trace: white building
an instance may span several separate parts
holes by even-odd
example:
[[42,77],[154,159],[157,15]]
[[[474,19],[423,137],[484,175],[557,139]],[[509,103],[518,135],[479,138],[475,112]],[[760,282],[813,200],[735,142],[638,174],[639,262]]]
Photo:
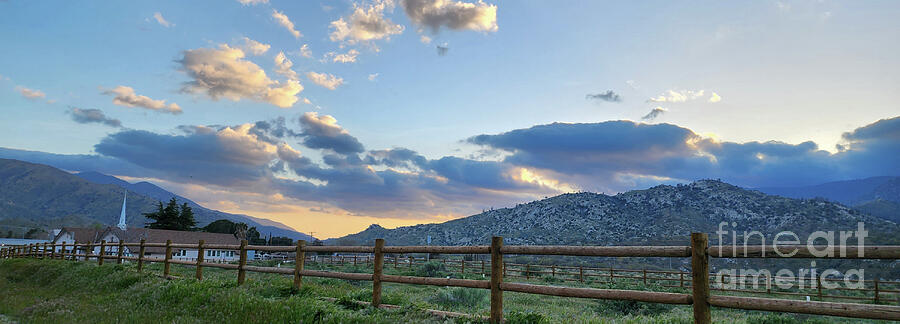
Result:
[[[80,244],[95,244],[93,254],[99,253],[101,241],[106,240],[106,254],[114,255],[118,254],[118,242],[123,241],[127,243],[139,243],[143,238],[148,243],[165,243],[169,240],[176,244],[197,244],[200,240],[204,240],[205,244],[216,244],[239,245],[241,241],[232,234],[180,231],[142,228],[121,230],[117,227],[109,227],[103,230],[99,230],[83,228],[63,228],[53,241],[56,245],[65,242],[69,244],[76,242]],[[206,249],[204,260],[210,262],[224,262],[237,261],[239,257],[239,250]],[[172,254],[172,259],[193,261],[197,259],[197,249],[189,249],[175,248]],[[165,258],[165,247],[146,247],[144,256],[151,258]],[[140,249],[135,246],[126,246],[122,254],[129,256],[136,256]],[[248,251],[248,259],[254,259],[253,251]],[[79,253],[83,253],[84,248],[79,248]]]

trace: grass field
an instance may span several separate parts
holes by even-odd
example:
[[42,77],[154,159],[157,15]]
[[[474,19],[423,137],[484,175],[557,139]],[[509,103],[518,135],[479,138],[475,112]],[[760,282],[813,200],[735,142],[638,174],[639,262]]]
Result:
[[[239,288],[236,284],[236,271],[205,268],[203,282],[193,279],[194,267],[173,265],[173,274],[184,279],[167,280],[160,277],[162,264],[151,264],[141,273],[137,273],[134,264],[98,266],[94,263],[48,260],[13,259],[0,261],[0,323],[332,323],[479,323],[475,320],[442,318],[431,315],[423,310],[432,309],[487,315],[489,308],[489,294],[488,290],[392,284],[384,284],[383,303],[403,306],[398,309],[387,310],[357,305],[353,300],[366,301],[371,300],[371,283],[319,278],[304,278],[304,287],[299,291],[292,289],[292,277],[271,274],[249,273],[247,283]],[[669,306],[631,302],[593,300],[542,296],[508,292],[503,294],[507,323],[691,323],[691,309],[687,306]],[[842,318],[750,312],[721,309],[713,309],[713,321],[719,323],[844,323],[853,321]],[[401,270],[385,269],[386,273],[428,276],[443,276],[440,266]],[[666,290],[658,287],[639,287],[623,283],[615,288]],[[364,268],[345,267],[340,270],[364,272]],[[338,298],[330,302],[322,297]],[[865,323],[880,323],[876,321],[859,321]]]

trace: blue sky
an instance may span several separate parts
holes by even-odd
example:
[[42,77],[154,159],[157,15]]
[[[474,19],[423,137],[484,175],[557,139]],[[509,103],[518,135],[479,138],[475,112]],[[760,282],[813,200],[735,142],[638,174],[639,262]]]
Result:
[[[898,112],[900,5],[892,1],[621,2],[457,1],[276,1],[32,2],[0,1],[0,35],[6,45],[0,53],[0,147],[57,154],[32,159],[72,170],[94,169],[134,180],[148,179],[214,208],[276,219],[304,231],[336,235],[362,230],[369,222],[392,226],[444,220],[563,192],[575,190],[614,192],[713,176],[742,186],[799,185],[847,178],[897,173]],[[164,163],[147,162],[155,155],[189,151],[197,155]],[[335,62],[339,54],[355,54],[352,62]],[[300,37],[278,21],[284,14]],[[280,52],[293,66],[277,65]]]

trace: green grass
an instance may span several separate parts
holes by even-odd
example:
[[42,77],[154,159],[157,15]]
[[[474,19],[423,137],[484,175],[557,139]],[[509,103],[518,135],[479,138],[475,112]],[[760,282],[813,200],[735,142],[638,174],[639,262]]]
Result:
[[[172,274],[182,279],[166,280],[158,276],[162,271],[162,264],[149,264],[143,273],[137,273],[134,264],[117,265],[108,263],[101,267],[93,263],[52,260],[0,260],[0,322],[39,323],[369,323],[463,323],[472,321],[464,319],[443,319],[429,315],[424,309],[434,309],[484,315],[489,313],[489,294],[487,290],[394,284],[384,283],[383,303],[403,306],[394,310],[374,309],[353,302],[371,300],[371,283],[322,278],[304,278],[303,290],[292,290],[292,277],[272,274],[248,273],[246,285],[236,286],[236,271],[211,268],[204,268],[204,281],[194,280],[194,267],[172,265]],[[507,292],[503,294],[507,323],[692,323],[692,315],[690,306],[674,306],[629,302],[566,298]],[[847,323],[849,319],[815,316],[777,314],[719,309],[713,309],[713,321],[720,323]],[[385,266],[385,273],[412,275],[417,273],[438,276],[447,275],[439,266],[429,269],[395,269]],[[613,285],[597,283],[598,288],[614,288],[666,290],[657,286],[643,287],[633,283],[624,282]],[[337,270],[366,272],[365,267],[348,266]],[[543,278],[536,278],[533,283],[543,283]],[[338,301],[328,301],[321,297],[332,297]]]

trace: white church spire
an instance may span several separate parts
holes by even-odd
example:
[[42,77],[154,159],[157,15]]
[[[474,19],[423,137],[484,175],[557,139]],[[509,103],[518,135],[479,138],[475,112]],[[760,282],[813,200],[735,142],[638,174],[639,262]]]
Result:
[[127,194],[127,190],[123,199],[123,203],[119,220],[117,227],[124,231],[125,230],[127,229],[126,224],[126,208]]

